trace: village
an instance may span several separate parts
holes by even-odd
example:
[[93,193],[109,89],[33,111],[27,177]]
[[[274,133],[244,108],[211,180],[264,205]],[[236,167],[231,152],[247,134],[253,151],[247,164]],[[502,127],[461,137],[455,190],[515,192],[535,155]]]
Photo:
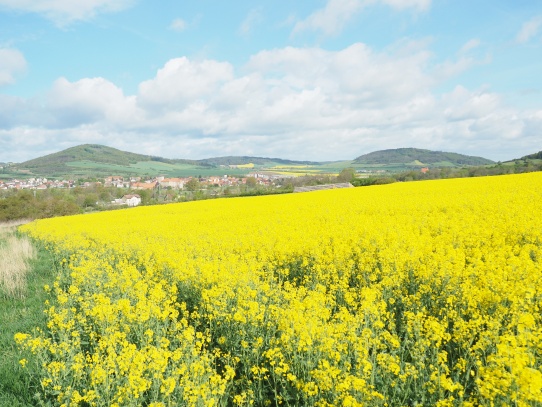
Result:
[[137,191],[148,191],[155,193],[166,190],[194,192],[204,190],[213,190],[215,194],[219,191],[224,192],[227,188],[252,187],[271,187],[275,185],[277,180],[285,177],[272,174],[253,172],[243,177],[224,176],[169,178],[164,176],[148,178],[138,177],[109,176],[96,181],[80,180],[55,180],[39,177],[32,177],[25,179],[0,180],[0,191],[17,190],[34,190],[86,188],[92,188],[99,186],[106,188],[114,188],[125,189],[130,192],[110,202],[111,205],[117,205],[138,206],[142,200]]

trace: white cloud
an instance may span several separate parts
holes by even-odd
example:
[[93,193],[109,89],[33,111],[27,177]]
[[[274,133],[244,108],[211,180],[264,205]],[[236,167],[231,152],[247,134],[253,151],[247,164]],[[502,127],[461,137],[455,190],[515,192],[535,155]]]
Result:
[[[399,46],[378,52],[359,42],[336,52],[318,48],[284,48],[258,52],[237,72],[229,62],[210,60],[194,60],[184,57],[170,60],[150,79],[141,83],[136,95],[125,95],[117,85],[102,78],[86,78],[73,82],[59,78],[41,103],[12,97],[0,97],[0,161],[14,160],[2,154],[2,146],[7,144],[21,146],[12,155],[29,159],[51,150],[57,151],[68,146],[90,142],[103,143],[129,151],[144,152],[171,158],[200,158],[224,155],[258,155],[311,160],[351,159],[364,153],[381,149],[413,146],[483,156],[497,160],[509,159],[539,150],[539,136],[542,130],[542,109],[525,111],[508,107],[502,96],[488,89],[470,89],[460,85],[444,95],[434,90],[440,84],[435,78],[442,65],[433,62],[433,56],[422,43],[409,45],[407,53]],[[24,137],[24,142],[11,142]]]
[[256,25],[258,25],[263,19],[262,13],[260,9],[252,9],[247,15],[241,24],[238,31],[241,35],[245,36],[249,35]]
[[461,86],[456,86],[452,92],[444,95],[441,100],[444,110],[445,117],[453,121],[458,121],[490,116],[492,112],[497,111],[502,104],[500,97],[496,94],[483,91],[472,92]]
[[112,83],[102,78],[85,78],[73,83],[64,78],[59,78],[54,84],[48,95],[48,108],[57,120],[56,126],[71,127],[84,124],[90,124],[100,122],[106,122],[113,126],[120,125],[127,128],[137,123],[137,119],[142,113],[137,111],[134,97],[125,97],[121,89],[117,87]]
[[313,30],[321,31],[327,35],[333,35],[339,33],[347,22],[365,6],[364,1],[360,0],[329,0],[324,8],[318,10],[308,16],[305,20],[299,21],[295,24],[293,31],[294,34],[302,31]]
[[436,65],[434,69],[434,77],[437,82],[443,82],[455,77],[468,70],[475,65],[481,65],[490,63],[492,59],[490,53],[483,56],[478,55],[474,56],[473,50],[480,48],[481,42],[477,39],[471,39],[464,44],[458,51],[456,59],[448,59]]
[[389,55],[385,53],[376,53],[364,44],[356,43],[342,50],[334,52],[326,51],[320,48],[302,49],[290,47],[278,50],[260,52],[251,58],[248,64],[249,68],[267,76],[268,84],[274,88],[275,93],[282,89],[292,92],[317,88],[321,89],[326,98],[336,106],[367,107],[372,108],[387,105],[391,102],[398,103],[409,98],[414,94],[426,92],[431,84],[431,78],[424,72],[429,53],[422,51],[406,55]]
[[518,33],[515,40],[519,43],[523,43],[527,42],[537,35],[540,30],[542,26],[542,15],[539,15],[532,18],[528,21],[523,24],[521,29]]
[[163,68],[159,70],[155,78],[141,83],[139,87],[138,103],[149,108],[169,108],[181,109],[199,99],[211,97],[220,84],[233,79],[233,67],[229,63],[210,60],[192,61],[185,57],[169,60]]
[[481,43],[479,39],[475,38],[473,38],[466,42],[462,47],[459,52],[460,54],[464,54],[469,52],[474,49],[480,46]]
[[443,82],[458,75],[467,70],[477,62],[474,58],[470,57],[461,56],[458,60],[447,60],[438,65],[435,70],[435,79],[440,82]]
[[417,9],[419,11],[425,11],[429,9],[432,0],[380,0],[382,3],[392,7],[393,8],[400,10],[411,8]]
[[87,20],[99,13],[104,13],[120,11],[130,6],[134,0],[86,0],[82,1],[66,0],[0,0],[0,7],[6,8],[19,11],[36,13],[44,15],[48,19],[54,21],[57,25],[62,26],[77,20]]
[[187,28],[187,24],[186,23],[183,19],[179,18],[177,18],[173,20],[169,27],[171,30],[179,32],[183,31]]
[[40,100],[32,99],[26,99],[21,97],[6,95],[0,93],[0,129],[9,129],[23,125],[30,127],[50,126],[53,121],[51,115],[43,108]]
[[427,10],[431,4],[431,0],[328,0],[324,8],[317,10],[311,14],[305,19],[297,22],[293,29],[293,34],[305,31],[320,31],[327,35],[334,35],[339,33],[347,23],[366,7],[372,5],[380,3],[387,5],[395,9],[400,10],[411,8],[421,11]]
[[0,86],[11,84],[15,83],[15,78],[18,74],[22,73],[26,70],[27,64],[25,59],[22,53],[16,49],[4,48],[0,48]]

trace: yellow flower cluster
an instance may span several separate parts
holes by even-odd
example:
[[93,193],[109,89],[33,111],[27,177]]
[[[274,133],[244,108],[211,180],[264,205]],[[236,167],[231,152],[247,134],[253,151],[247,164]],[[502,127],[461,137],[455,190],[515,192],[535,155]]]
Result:
[[542,173],[520,175],[421,182],[299,194],[203,201],[37,221],[21,229],[46,244],[58,259],[59,277],[51,289],[47,330],[15,336],[18,343],[34,355],[23,362],[41,374],[42,400],[52,405],[129,406],[273,406],[403,406],[426,405],[447,406],[504,405],[533,406],[542,404]]

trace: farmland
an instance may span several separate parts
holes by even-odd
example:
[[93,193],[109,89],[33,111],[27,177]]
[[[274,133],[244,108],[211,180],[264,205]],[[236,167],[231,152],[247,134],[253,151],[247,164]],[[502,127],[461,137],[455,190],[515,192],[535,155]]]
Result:
[[[74,175],[84,175],[91,171],[95,173],[110,174],[127,174],[139,176],[149,175],[158,173],[170,176],[177,176],[184,177],[201,175],[202,176],[216,175],[218,171],[214,168],[182,163],[168,163],[149,161],[139,162],[128,165],[119,165],[108,163],[99,163],[88,161],[75,161],[66,163],[67,167],[71,168]],[[232,175],[247,174],[249,171],[247,167],[240,170],[236,169],[222,169],[222,173]]]
[[45,245],[56,259],[58,278],[48,286],[47,328],[15,334],[24,367],[38,376],[40,402],[52,405],[130,406],[282,406],[406,406],[423,405],[450,406],[505,405],[534,406],[542,403],[542,272],[542,173],[405,183],[299,194],[195,202],[42,220],[24,226],[19,229]]

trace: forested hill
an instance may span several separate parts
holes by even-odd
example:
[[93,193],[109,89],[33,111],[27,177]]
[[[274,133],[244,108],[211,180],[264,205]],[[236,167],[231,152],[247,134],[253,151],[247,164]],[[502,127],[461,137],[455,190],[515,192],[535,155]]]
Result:
[[542,159],[542,151],[537,152],[539,153],[535,153],[533,154],[527,155],[521,158],[521,159],[525,160],[526,159]]
[[395,164],[413,164],[422,165],[445,166],[458,166],[467,165],[471,166],[491,164],[495,162],[481,157],[468,156],[456,153],[444,152],[413,148],[399,148],[397,149],[390,149],[377,151],[357,157],[353,162],[359,164],[380,164],[384,165]]
[[192,162],[188,160],[171,160],[159,157],[139,154],[123,151],[113,148],[101,145],[93,144],[85,144],[78,146],[72,147],[62,151],[24,162],[18,165],[27,168],[35,168],[46,167],[52,165],[61,165],[65,163],[77,161],[88,161],[121,165],[125,165],[134,164],[138,162],[147,161],[174,162],[181,161]]
[[18,164],[19,167],[32,170],[36,169],[62,166],[67,163],[84,161],[128,166],[140,162],[147,162],[151,161],[172,164],[187,164],[199,166],[238,165],[252,163],[256,165],[278,164],[291,165],[297,164],[312,165],[317,165],[317,162],[284,160],[279,158],[269,158],[242,156],[242,157],[237,156],[217,157],[199,160],[179,159],[169,159],[153,156],[133,153],[120,150],[102,145],[92,144],[86,144],[69,148],[65,150],[34,159]]

